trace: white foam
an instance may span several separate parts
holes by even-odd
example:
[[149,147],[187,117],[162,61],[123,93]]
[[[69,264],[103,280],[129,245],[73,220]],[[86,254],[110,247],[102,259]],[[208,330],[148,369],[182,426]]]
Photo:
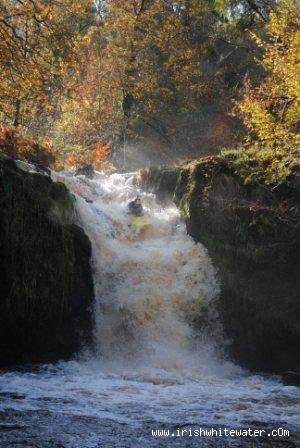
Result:
[[[96,289],[95,318],[95,335],[98,354],[110,362],[117,363],[147,366],[151,368],[177,372],[188,377],[201,374],[218,374],[218,370],[224,371],[217,361],[215,339],[220,331],[216,314],[215,305],[219,290],[213,266],[205,248],[200,244],[196,244],[187,234],[177,209],[173,203],[163,209],[157,202],[154,195],[140,192],[134,185],[132,175],[98,173],[92,181],[83,176],[76,177],[55,174],[56,179],[62,180],[77,196],[77,208],[80,220],[92,242],[93,252],[94,278]],[[130,218],[127,211],[127,205],[137,194],[141,195],[149,228],[145,237],[141,239],[137,232],[130,227]],[[193,327],[193,321],[202,317],[213,321],[214,335],[205,332],[197,333]],[[85,198],[94,202],[87,202]]]
[[[45,366],[35,372],[10,372],[0,375],[1,392],[25,394],[25,399],[15,399],[8,394],[1,397],[0,409],[12,408],[17,410],[46,409],[54,412],[106,418],[138,428],[151,421],[154,429],[157,422],[173,425],[224,425],[230,428],[248,425],[254,421],[274,427],[283,427],[294,430],[298,426],[299,408],[299,388],[282,385],[278,379],[252,375],[229,362],[222,355],[221,331],[215,307],[219,289],[212,264],[204,247],[193,242],[187,235],[177,209],[172,204],[162,210],[152,194],[141,194],[151,229],[142,241],[128,225],[127,204],[138,192],[133,183],[132,175],[106,175],[99,172],[92,181],[80,176],[76,178],[69,173],[52,173],[55,179],[65,182],[78,199],[76,205],[79,218],[91,240],[93,249],[93,265],[96,290],[95,313],[95,338],[98,349],[96,354],[83,354],[80,360]],[[197,332],[191,322],[202,317],[205,325]],[[88,204],[83,196],[95,202]]]

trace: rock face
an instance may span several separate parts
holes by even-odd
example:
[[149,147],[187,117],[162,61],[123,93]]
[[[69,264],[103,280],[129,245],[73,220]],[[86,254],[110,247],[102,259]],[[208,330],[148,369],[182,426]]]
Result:
[[93,166],[89,164],[90,165],[85,165],[82,167],[78,168],[75,174],[77,176],[81,175],[85,175],[87,177],[91,179],[93,178],[95,173],[94,172]]
[[276,189],[257,184],[244,185],[232,167],[219,158],[210,158],[191,163],[181,169],[174,179],[164,170],[148,170],[142,171],[139,176],[141,185],[163,196],[162,187],[168,182],[167,192],[173,191],[173,198],[186,217],[188,233],[197,241],[201,241],[208,249],[210,255],[218,271],[222,289],[219,305],[219,309],[225,331],[231,343],[230,349],[232,357],[245,366],[254,370],[286,374],[290,371],[300,372],[300,309],[299,305],[300,283],[299,186],[296,175]]
[[82,343],[88,341],[91,324],[91,305],[93,298],[93,283],[90,265],[91,245],[83,230],[73,223],[74,210],[72,197],[63,184],[55,183],[47,175],[24,172],[12,160],[1,155],[0,160],[0,291],[0,365],[5,366],[27,362],[46,362],[70,356],[79,349]]

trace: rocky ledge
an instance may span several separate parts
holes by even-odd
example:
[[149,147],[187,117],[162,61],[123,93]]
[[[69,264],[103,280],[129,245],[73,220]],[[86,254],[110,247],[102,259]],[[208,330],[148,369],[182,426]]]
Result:
[[176,169],[146,169],[139,172],[136,180],[143,188],[156,193],[161,200],[172,198],[179,207],[186,219],[188,232],[196,241],[200,241],[206,246],[218,272],[222,290],[219,302],[219,310],[225,331],[230,343],[231,357],[246,367],[254,370],[283,374],[290,382],[299,381],[300,363],[300,309],[299,305],[300,291],[300,256],[299,201],[300,197],[299,176],[296,172],[278,185],[270,187],[255,181],[245,183],[232,165],[220,157],[212,157],[192,162]]
[[48,174],[26,172],[19,168],[13,160],[5,156],[0,156],[0,286],[1,290],[0,305],[0,366],[6,366],[28,362],[46,362],[69,357],[79,350],[83,343],[88,342],[91,326],[91,305],[93,298],[93,283],[90,265],[91,245],[89,240],[82,229],[74,224],[74,209],[73,198],[63,184],[53,182]]

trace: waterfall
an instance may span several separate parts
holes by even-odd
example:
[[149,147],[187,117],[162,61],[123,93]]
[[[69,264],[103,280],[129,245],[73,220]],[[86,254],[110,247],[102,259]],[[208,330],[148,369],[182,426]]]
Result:
[[[93,264],[96,300],[94,308],[95,336],[97,355],[106,361],[116,363],[121,360],[122,365],[146,365],[150,368],[181,372],[189,375],[193,374],[192,369],[199,374],[210,374],[218,368],[216,343],[221,331],[217,316],[215,303],[219,292],[215,271],[206,250],[201,244],[197,244],[187,235],[185,226],[175,205],[171,204],[164,208],[159,205],[154,195],[142,192],[135,186],[133,174],[111,174],[97,173],[93,179],[61,173],[55,175],[55,179],[63,181],[76,196],[76,207],[79,220],[92,242],[93,254]],[[145,232],[141,235],[140,231],[131,225],[131,218],[128,212],[127,205],[138,193],[141,197],[144,208]]]
[[[299,440],[299,388],[283,385],[278,378],[252,374],[226,360],[222,352],[224,341],[216,309],[219,291],[215,271],[205,248],[190,238],[175,206],[171,204],[163,208],[158,204],[154,195],[141,192],[134,186],[134,174],[110,174],[96,173],[93,179],[62,172],[52,172],[53,179],[65,183],[76,197],[75,205],[77,218],[92,242],[95,289],[94,316],[94,332],[95,350],[84,351],[72,360],[37,366],[24,366],[24,368],[0,373],[0,404],[1,424],[0,445],[17,447],[26,444],[43,448],[63,446],[67,448],[124,447],[212,447],[263,446],[267,448],[295,446]],[[231,429],[251,428],[265,431],[261,438],[189,437],[200,428]],[[135,226],[127,212],[127,203],[140,193],[145,211],[143,231]],[[153,437],[152,430],[170,430],[171,437]],[[284,437],[270,437],[273,431],[286,431]]]

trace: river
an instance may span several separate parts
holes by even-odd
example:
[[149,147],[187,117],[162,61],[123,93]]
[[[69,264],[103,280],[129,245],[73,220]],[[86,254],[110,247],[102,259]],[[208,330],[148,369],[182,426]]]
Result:
[[[93,271],[95,287],[93,349],[84,347],[74,360],[50,365],[24,367],[14,371],[3,371],[0,376],[0,446],[50,448],[143,447],[296,447],[299,440],[299,391],[297,387],[284,385],[277,377],[251,374],[229,360],[226,354],[227,341],[223,334],[216,307],[220,287],[215,271],[205,247],[195,243],[186,233],[185,225],[174,204],[162,207],[152,194],[140,192],[134,184],[134,176],[130,174],[109,174],[97,173],[93,179],[66,173],[52,173],[54,180],[64,182],[76,197],[76,217],[91,239],[93,252]],[[127,212],[127,205],[137,194],[141,195],[145,211],[144,223],[134,223]],[[250,430],[251,434],[237,436],[235,431]],[[169,431],[162,436],[155,431]],[[205,433],[214,427],[215,434]]]

